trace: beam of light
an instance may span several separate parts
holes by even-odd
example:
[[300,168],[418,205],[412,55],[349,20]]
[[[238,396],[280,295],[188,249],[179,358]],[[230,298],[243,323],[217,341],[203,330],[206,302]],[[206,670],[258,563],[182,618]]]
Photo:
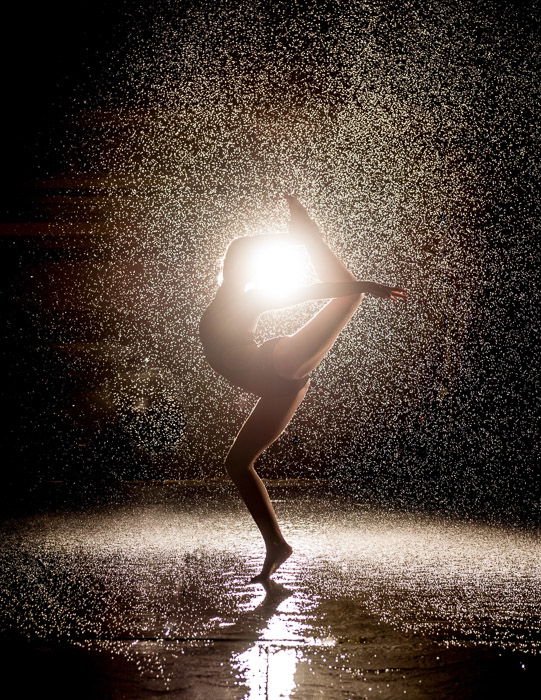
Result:
[[274,299],[285,298],[289,292],[309,283],[311,267],[308,254],[304,246],[293,244],[289,242],[273,242],[263,243],[250,260],[250,269],[249,280],[245,289],[256,289]]

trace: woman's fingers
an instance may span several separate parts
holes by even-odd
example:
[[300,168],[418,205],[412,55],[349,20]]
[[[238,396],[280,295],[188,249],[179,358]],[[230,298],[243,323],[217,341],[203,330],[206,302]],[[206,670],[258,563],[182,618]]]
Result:
[[393,301],[397,301],[401,300],[406,301],[408,297],[407,291],[400,288],[373,282],[365,283],[367,287],[367,292],[376,298],[386,299],[390,299]]
[[406,301],[408,297],[408,295],[406,291],[399,288],[394,288],[390,290],[390,297],[393,301],[397,301],[400,300]]
[[393,301],[397,301],[401,300],[406,301],[408,296],[406,290],[399,288],[392,287],[388,286],[384,286],[387,293],[385,296]]

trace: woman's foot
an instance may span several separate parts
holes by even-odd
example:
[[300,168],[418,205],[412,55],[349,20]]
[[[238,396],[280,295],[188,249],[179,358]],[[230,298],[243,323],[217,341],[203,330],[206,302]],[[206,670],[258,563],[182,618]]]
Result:
[[299,202],[297,198],[290,195],[285,195],[289,206],[290,214],[289,231],[292,236],[299,238],[302,243],[308,243],[316,239],[321,239],[322,235],[320,230],[316,223],[312,220],[303,205]]
[[265,559],[262,570],[259,575],[252,578],[250,582],[253,583],[261,582],[267,580],[289,557],[293,551],[292,547],[285,542],[268,546]]

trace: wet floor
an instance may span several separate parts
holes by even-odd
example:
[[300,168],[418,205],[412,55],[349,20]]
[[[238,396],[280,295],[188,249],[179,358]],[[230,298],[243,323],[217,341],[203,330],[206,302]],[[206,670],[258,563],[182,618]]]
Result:
[[130,486],[116,504],[73,509],[53,508],[10,520],[4,526],[0,583],[4,677],[15,676],[22,691],[16,697],[32,697],[49,689],[58,697],[127,698],[322,698],[407,697],[420,698],[537,697],[541,675],[541,573],[538,536],[530,531],[426,516],[384,511],[326,494],[324,488],[291,482],[275,482],[269,486],[285,535],[296,550],[267,587],[246,583],[261,568],[263,552],[259,535],[233,488],[220,480],[200,485]]

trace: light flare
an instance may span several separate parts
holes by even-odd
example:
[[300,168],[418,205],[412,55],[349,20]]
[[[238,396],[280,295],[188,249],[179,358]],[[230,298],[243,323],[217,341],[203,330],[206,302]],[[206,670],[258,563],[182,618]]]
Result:
[[275,299],[287,297],[288,293],[298,288],[309,284],[311,272],[309,256],[304,246],[285,242],[264,243],[250,261],[251,272],[245,290],[256,289]]

